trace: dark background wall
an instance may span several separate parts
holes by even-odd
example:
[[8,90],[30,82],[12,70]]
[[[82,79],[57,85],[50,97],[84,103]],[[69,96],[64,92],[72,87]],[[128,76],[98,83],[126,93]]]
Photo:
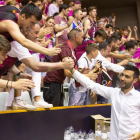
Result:
[[[112,12],[114,12],[116,16],[116,27],[118,27],[122,29],[123,27],[130,26],[132,30],[132,35],[134,35],[134,31],[133,30],[134,26],[137,26],[139,29],[138,21],[137,10],[136,6],[132,6],[134,7],[126,7],[116,8],[108,9],[98,10],[98,16],[101,17],[107,16],[107,17],[111,15]],[[138,37],[139,35],[139,30],[138,32]]]
[[[140,33],[139,35],[140,29],[140,0],[80,0],[82,3],[82,8],[86,7],[87,8],[91,6],[97,6],[98,10],[98,15],[99,17],[103,17],[107,16],[108,17],[113,11],[116,15],[116,26],[119,26],[117,27],[122,28],[129,25],[133,29],[134,26],[137,26],[138,28],[138,37],[140,37]],[[132,34],[133,36],[134,34],[134,30]]]

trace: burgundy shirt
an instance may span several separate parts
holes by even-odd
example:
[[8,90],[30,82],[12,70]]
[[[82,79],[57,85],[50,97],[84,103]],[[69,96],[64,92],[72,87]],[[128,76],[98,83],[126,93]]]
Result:
[[[62,27],[67,25],[67,20],[64,18],[62,18],[58,15],[54,17],[55,21],[55,24],[58,24],[59,27]],[[68,28],[64,29],[64,31],[62,35],[58,37],[58,44],[64,44],[68,39],[67,33],[67,29]]]
[[[63,84],[64,81],[66,77],[64,74],[64,70],[62,69],[58,70],[49,72],[48,71],[45,77],[44,76],[44,81],[47,83],[57,82],[58,83]],[[69,57],[67,56],[72,57],[72,53],[70,48],[66,42],[64,45],[60,47],[61,49],[61,53],[57,55],[52,57],[51,62],[51,63],[55,62],[59,62],[63,60],[62,59],[65,57]]]

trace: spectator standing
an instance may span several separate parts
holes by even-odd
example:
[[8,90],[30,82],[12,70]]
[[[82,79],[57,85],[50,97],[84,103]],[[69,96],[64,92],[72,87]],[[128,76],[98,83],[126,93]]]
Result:
[[48,12],[49,12],[49,16],[53,16],[55,14],[53,13],[59,12],[59,6],[61,5],[62,1],[63,0],[56,0],[55,4],[53,4],[53,3],[49,5]]

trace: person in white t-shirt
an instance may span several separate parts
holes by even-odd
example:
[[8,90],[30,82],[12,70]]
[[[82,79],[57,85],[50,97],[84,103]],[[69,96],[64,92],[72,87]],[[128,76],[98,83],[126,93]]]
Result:
[[[96,58],[98,54],[98,46],[94,43],[89,43],[86,47],[86,51],[87,55],[85,57],[81,57],[78,61],[78,68],[79,72],[84,73],[82,72],[86,70],[85,69],[89,72],[93,72],[93,73],[97,71],[99,69],[100,65],[101,64],[97,62],[96,65],[93,65],[92,60]],[[69,103],[70,107],[72,105],[85,105],[89,104],[88,95],[89,97],[89,90],[87,90],[87,88],[82,87],[84,86],[77,87],[73,86],[76,84],[71,83],[69,90],[70,97],[69,99]]]
[[[29,104],[28,105],[25,101],[21,100],[21,91],[16,91],[15,97],[14,97],[14,93],[13,88],[10,92],[10,94],[6,103],[6,106],[11,106],[12,103],[12,109],[21,109],[32,110],[36,110],[36,108],[48,108],[52,107],[52,104],[49,104],[41,99],[40,87],[41,77],[41,73],[39,72],[47,72],[47,69],[46,64],[49,64],[46,62],[39,62],[39,53],[36,53],[32,51],[29,51],[33,54],[32,55],[30,54],[28,49],[23,47],[23,46],[16,41],[12,41],[14,42],[11,42],[11,47],[12,45],[11,51],[8,52],[8,55],[11,57],[17,58],[22,62],[27,65],[26,70],[26,72],[31,74],[33,76],[33,80],[35,84],[35,88],[33,89],[31,89],[32,95],[33,106]],[[38,34],[40,29],[40,25],[39,24],[35,24],[34,28],[30,29],[29,29],[26,31],[22,31],[26,37],[27,38],[37,43],[40,43],[38,42],[37,42]],[[54,69],[56,64],[53,64],[55,65],[51,67]],[[48,71],[51,71],[51,69],[49,70],[48,68]],[[70,62],[66,62],[67,64]],[[73,66],[72,67],[75,65],[73,63]],[[73,62],[73,60],[71,61]],[[12,100],[14,99],[14,101]],[[13,104],[12,102],[13,101]]]
[[61,5],[63,1],[61,0],[56,0],[56,3],[54,5],[53,3],[49,5],[48,11],[49,13],[49,17],[53,16],[55,14],[53,13],[59,12],[59,9],[60,3]]

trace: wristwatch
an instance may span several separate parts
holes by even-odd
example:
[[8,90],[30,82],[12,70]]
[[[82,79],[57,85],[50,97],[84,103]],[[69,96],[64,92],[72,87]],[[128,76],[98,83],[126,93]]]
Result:
[[53,38],[49,37],[49,39],[53,41]]
[[19,78],[20,74],[24,72],[21,71],[16,75],[19,80]]

